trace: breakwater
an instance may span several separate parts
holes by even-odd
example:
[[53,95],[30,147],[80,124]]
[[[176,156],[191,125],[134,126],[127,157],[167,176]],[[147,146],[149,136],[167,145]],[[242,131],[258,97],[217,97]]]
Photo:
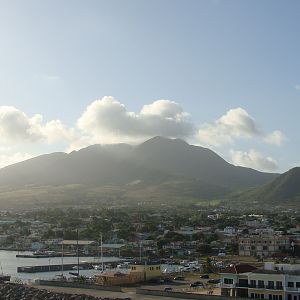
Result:
[[121,298],[96,297],[82,294],[73,294],[53,292],[24,285],[8,283],[0,283],[0,299],[6,300],[42,300],[46,299],[51,300],[119,300],[123,299]]

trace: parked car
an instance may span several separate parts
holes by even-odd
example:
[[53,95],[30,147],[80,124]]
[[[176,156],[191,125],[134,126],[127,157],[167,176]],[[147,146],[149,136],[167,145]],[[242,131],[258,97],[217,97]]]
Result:
[[190,284],[190,287],[204,287],[204,284],[201,282],[200,281],[196,281],[196,282]]
[[186,279],[182,276],[176,276],[172,279],[180,281],[184,281]]
[[202,279],[209,279],[209,275],[208,274],[204,274],[199,277]]
[[220,279],[210,279],[206,282],[209,283],[216,284],[220,283]]
[[169,292],[173,290],[171,287],[165,287],[164,290],[164,292]]

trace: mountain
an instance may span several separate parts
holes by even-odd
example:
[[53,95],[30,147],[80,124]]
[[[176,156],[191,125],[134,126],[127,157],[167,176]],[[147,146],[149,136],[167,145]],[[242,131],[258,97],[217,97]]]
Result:
[[242,202],[248,201],[256,203],[270,205],[297,205],[300,200],[300,167],[296,167],[282,174],[272,181],[260,187],[245,191],[236,195],[233,199],[236,201]]
[[244,188],[258,186],[270,181],[278,176],[277,174],[264,173],[248,168],[235,166],[227,162],[214,152],[206,148],[191,145],[179,139],[169,139],[161,137],[155,137],[140,145],[135,149],[136,157],[140,164],[154,168],[172,174],[180,174],[190,178],[196,178],[208,183],[227,187],[231,189]]
[[0,169],[0,206],[11,201],[19,204],[23,203],[55,202],[66,201],[71,203],[73,198],[79,201],[97,201],[97,199],[115,199],[160,201],[164,200],[169,201],[176,199],[180,201],[199,199],[197,200],[220,198],[233,190],[253,187],[270,181],[278,176],[277,174],[262,173],[252,169],[233,166],[209,149],[191,145],[181,140],[155,137],[137,146],[133,146],[125,144],[103,145],[94,145],[68,154],[64,153],[54,153],[40,156]]

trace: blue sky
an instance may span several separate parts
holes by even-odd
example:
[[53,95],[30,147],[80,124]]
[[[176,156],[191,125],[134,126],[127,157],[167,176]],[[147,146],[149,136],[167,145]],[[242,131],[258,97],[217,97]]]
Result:
[[70,151],[93,143],[124,142],[138,143],[154,135],[161,135],[184,138],[191,143],[211,148],[230,162],[263,170],[281,172],[300,164],[298,153],[300,142],[297,125],[300,108],[300,40],[299,1],[225,1],[219,0],[203,1],[142,1],[109,1],[1,0],[0,7],[0,166],[44,153],[55,151]]

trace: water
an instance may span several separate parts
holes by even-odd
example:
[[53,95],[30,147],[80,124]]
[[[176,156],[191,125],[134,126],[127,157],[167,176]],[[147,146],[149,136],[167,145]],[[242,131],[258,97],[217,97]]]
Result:
[[[62,263],[62,258],[58,257],[48,258],[17,258],[16,256],[18,252],[12,251],[0,250],[0,261],[1,273],[7,275],[11,275],[11,280],[13,281],[19,279],[25,282],[32,281],[36,279],[53,279],[57,275],[61,275],[61,271],[48,272],[34,273],[17,273],[17,267],[22,266],[45,265],[58,265]],[[91,276],[100,274],[100,270],[80,270],[80,275]],[[99,265],[99,258],[93,257],[80,257],[80,262],[91,262]],[[72,263],[77,264],[77,257],[64,257],[64,264]],[[103,257],[104,262],[111,261],[119,261],[119,258],[115,257]],[[65,271],[64,274],[67,278],[69,275],[69,271]],[[19,252],[21,254],[32,254],[32,252]],[[76,270],[73,271],[76,272]]]

